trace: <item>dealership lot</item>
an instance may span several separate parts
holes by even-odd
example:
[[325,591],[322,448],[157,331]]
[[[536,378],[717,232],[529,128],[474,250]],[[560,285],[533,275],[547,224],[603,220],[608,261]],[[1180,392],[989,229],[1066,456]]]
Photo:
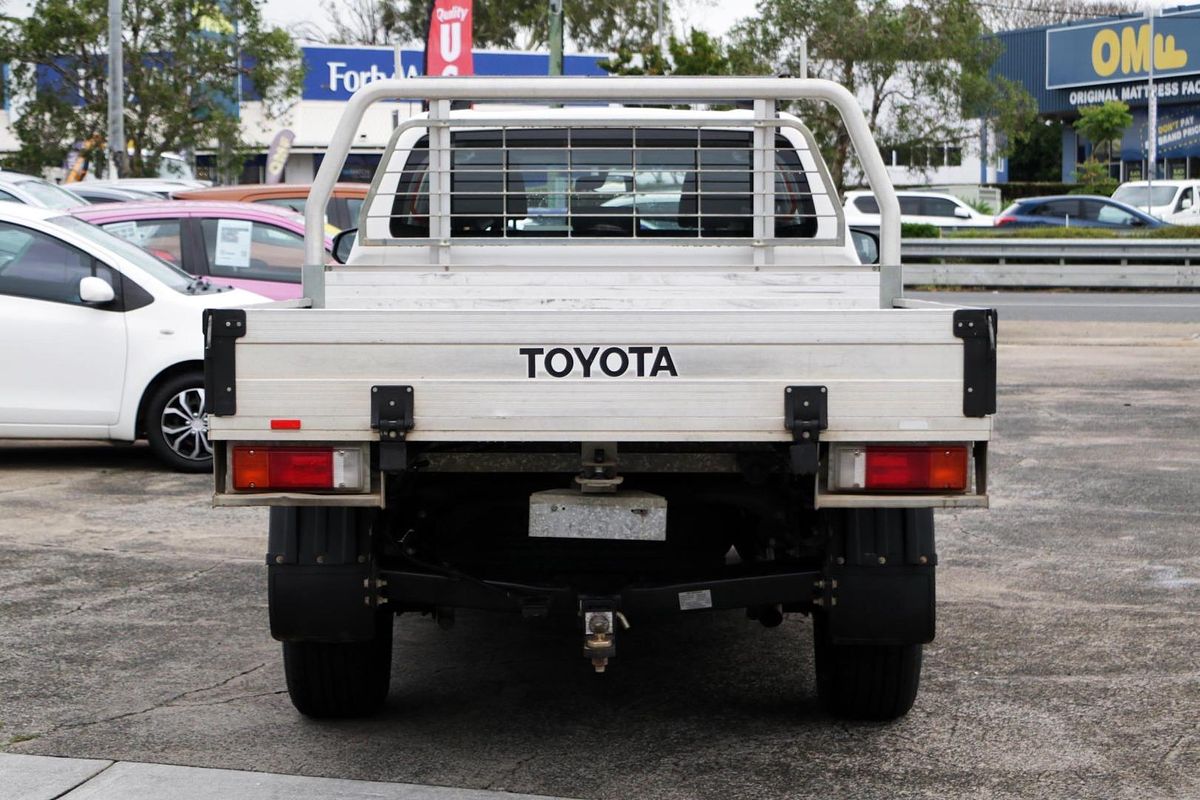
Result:
[[284,690],[278,647],[266,634],[265,513],[262,509],[210,509],[208,478],[163,472],[144,446],[0,442],[0,676],[0,749],[10,752],[427,784],[589,798],[892,797],[1195,797],[1200,794],[1200,487],[1200,415],[1196,390],[1200,364],[1200,324],[1001,323],[1001,404],[992,456],[993,506],[990,512],[944,512],[939,517],[940,636],[927,650],[922,693],[909,717],[885,726],[832,721],[815,707],[808,622],[799,615],[768,631],[734,614],[689,617],[676,624],[634,624],[608,674],[597,677],[579,654],[575,632],[528,625],[519,620],[463,614],[448,634],[423,617],[398,618],[392,694],[385,714],[367,721],[316,724],[295,714]]

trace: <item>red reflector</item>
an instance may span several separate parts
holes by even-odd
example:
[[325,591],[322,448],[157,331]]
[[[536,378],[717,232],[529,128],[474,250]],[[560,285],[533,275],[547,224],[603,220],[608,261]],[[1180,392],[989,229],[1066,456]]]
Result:
[[334,488],[333,448],[296,448],[254,447],[240,446],[233,449],[233,487],[238,490],[322,489]]
[[965,491],[967,484],[967,448],[963,446],[943,446],[930,447],[924,446],[870,446],[866,448],[865,488],[879,490],[938,490]]
[[297,430],[301,429],[301,420],[297,419],[272,419],[270,422],[270,428],[273,430]]

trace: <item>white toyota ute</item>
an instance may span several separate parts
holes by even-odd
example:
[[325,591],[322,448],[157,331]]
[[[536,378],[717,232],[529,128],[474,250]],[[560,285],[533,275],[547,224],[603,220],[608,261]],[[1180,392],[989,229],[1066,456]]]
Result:
[[[312,308],[215,310],[206,315],[208,401],[215,454],[215,504],[270,506],[267,554],[271,634],[282,642],[289,693],[300,712],[315,717],[366,715],[387,700],[394,614],[426,615],[448,628],[459,612],[504,612],[570,622],[590,669],[611,671],[621,638],[655,635],[647,620],[738,609],[768,628],[792,614],[812,618],[819,700],[832,714],[885,720],[905,714],[916,698],[923,645],[934,637],[934,509],[987,506],[987,450],[995,408],[996,316],[993,310],[908,301],[901,295],[899,205],[862,114],[846,89],[817,79],[643,78],[441,78],[371,82],[352,97],[317,177],[308,209],[304,290]],[[324,266],[321,214],[364,112],[373,102],[427,99],[430,112],[398,125],[376,174],[357,227],[336,242],[341,265]],[[880,207],[879,266],[861,264],[830,176],[809,129],[779,108],[798,99],[831,103],[840,111]]]

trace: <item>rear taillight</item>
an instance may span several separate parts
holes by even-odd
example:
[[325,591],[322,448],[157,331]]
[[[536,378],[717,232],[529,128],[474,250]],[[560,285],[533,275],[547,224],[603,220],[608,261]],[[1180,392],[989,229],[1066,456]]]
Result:
[[1003,215],[995,218],[994,224],[998,227],[1017,223],[1018,221],[1016,217]]
[[969,448],[965,445],[892,445],[836,446],[831,451],[830,488],[837,491],[927,492],[962,492],[967,489],[969,480]]
[[316,491],[362,491],[365,487],[365,475],[363,453],[360,449],[311,446],[238,445],[231,448],[229,463],[231,484],[235,491],[270,491],[293,490]]

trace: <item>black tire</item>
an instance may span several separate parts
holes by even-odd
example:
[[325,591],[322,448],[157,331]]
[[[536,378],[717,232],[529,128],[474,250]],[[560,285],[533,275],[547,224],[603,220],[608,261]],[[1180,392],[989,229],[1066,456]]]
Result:
[[922,645],[851,645],[833,644],[828,635],[825,615],[819,612],[813,615],[814,656],[818,697],[823,709],[832,714],[849,719],[887,721],[904,716],[912,707],[918,692],[922,658]]
[[143,423],[147,440],[156,456],[173,470],[192,473],[212,472],[213,466],[212,450],[208,438],[207,420],[203,413],[204,391],[203,374],[199,371],[191,371],[171,377],[155,387],[145,406]]
[[367,716],[379,710],[386,700],[390,682],[393,614],[381,611],[378,619],[376,637],[370,641],[329,643],[321,642],[284,642],[282,646],[286,683],[291,701],[300,713],[312,718],[343,718]]

